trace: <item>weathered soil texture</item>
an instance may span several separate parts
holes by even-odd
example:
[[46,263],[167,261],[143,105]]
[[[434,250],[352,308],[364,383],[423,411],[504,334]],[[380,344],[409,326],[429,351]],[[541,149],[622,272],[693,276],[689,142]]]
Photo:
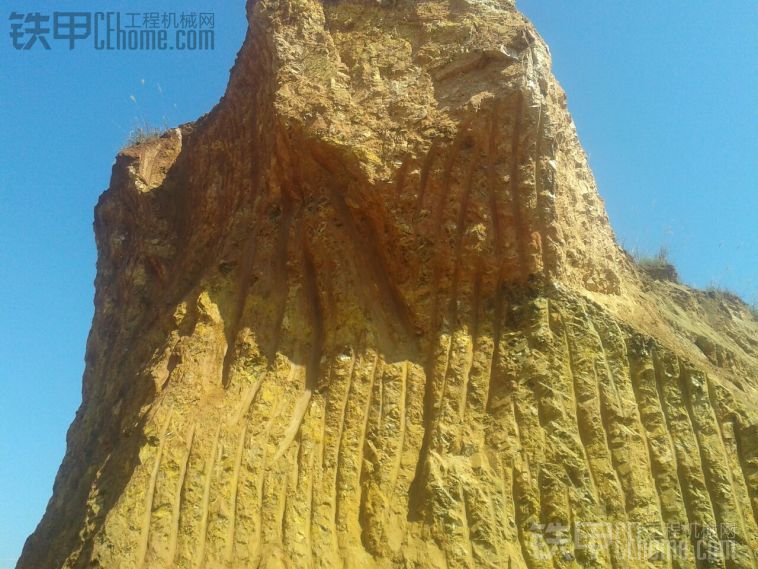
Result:
[[[281,568],[435,568],[694,567],[755,568],[758,542],[758,324],[741,301],[644,275],[616,243],[561,90],[551,73],[549,49],[509,0],[360,1],[260,0],[248,4],[249,31],[223,99],[206,117],[121,152],[96,210],[95,229],[99,254],[94,319],[87,347],[82,405],[68,434],[68,447],[46,514],[24,549],[18,569]],[[599,527],[615,531],[609,546],[587,547]]]

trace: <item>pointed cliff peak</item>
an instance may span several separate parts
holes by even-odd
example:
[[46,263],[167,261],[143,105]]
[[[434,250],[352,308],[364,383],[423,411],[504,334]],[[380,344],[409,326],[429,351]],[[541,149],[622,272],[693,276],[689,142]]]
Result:
[[[507,1],[432,0],[417,2],[259,0],[248,4],[250,30],[227,95],[237,115],[268,104],[272,145],[284,152],[294,149],[298,159],[287,165],[293,169],[314,167],[326,172],[352,208],[383,219],[398,231],[404,226],[446,251],[454,251],[459,240],[465,256],[475,255],[484,264],[498,264],[504,280],[523,280],[534,274],[591,291],[618,294],[631,273],[628,261],[617,245],[566,105],[566,97],[551,73],[548,48],[529,22]],[[300,195],[308,195],[308,188],[300,188]]]

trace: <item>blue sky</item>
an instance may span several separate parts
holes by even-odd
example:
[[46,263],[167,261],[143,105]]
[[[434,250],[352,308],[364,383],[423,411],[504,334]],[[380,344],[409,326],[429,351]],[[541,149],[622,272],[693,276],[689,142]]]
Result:
[[[0,280],[4,299],[0,343],[0,569],[12,568],[24,541],[43,513],[65,446],[65,433],[79,403],[85,343],[91,319],[95,262],[92,214],[98,196],[107,186],[114,157],[137,121],[174,125],[192,120],[209,110],[222,95],[234,57],[245,33],[243,0],[174,2],[78,0],[75,9],[145,12],[215,12],[215,51],[103,52],[82,44],[72,51],[58,41],[49,50],[16,51],[11,47],[9,11],[66,11],[67,2],[46,0],[6,3],[0,18],[0,227]],[[734,289],[750,302],[758,302],[758,248],[755,217],[758,210],[758,139],[755,135],[758,91],[755,57],[758,52],[758,4],[752,0],[635,2],[587,0],[521,0],[519,4],[551,46],[556,74],[569,95],[569,104],[621,243],[651,254],[665,244],[685,281],[701,287],[716,284]]]

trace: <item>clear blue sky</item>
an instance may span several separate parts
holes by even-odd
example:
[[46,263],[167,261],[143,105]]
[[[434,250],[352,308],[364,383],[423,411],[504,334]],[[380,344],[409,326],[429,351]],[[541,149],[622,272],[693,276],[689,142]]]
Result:
[[[4,301],[0,331],[0,569],[12,568],[24,541],[43,513],[65,446],[65,433],[79,403],[85,344],[91,318],[95,256],[91,217],[98,195],[107,187],[113,158],[137,119],[172,125],[192,120],[210,109],[220,98],[245,29],[243,0],[129,1],[79,0],[77,10],[215,12],[216,50],[207,52],[102,52],[81,44],[72,52],[56,41],[50,50],[14,51],[8,34],[10,10],[47,12],[70,9],[65,1],[6,2],[0,17],[0,208],[0,278]],[[749,301],[758,302],[758,246],[755,229],[758,206],[757,140],[758,77],[755,61],[758,51],[758,4],[753,0],[634,2],[588,0],[521,0],[519,4],[551,45],[556,73],[569,95],[569,103],[618,236],[627,247],[651,253],[666,244],[685,281],[701,287],[714,283],[733,288]]]

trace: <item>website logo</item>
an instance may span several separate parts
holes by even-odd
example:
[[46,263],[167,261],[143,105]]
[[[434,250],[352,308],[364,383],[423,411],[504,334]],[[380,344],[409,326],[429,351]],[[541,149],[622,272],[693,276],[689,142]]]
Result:
[[89,12],[57,11],[50,13],[12,11],[9,17],[11,43],[16,50],[51,50],[56,44],[71,50],[81,46],[92,47],[96,50],[113,51],[164,51],[168,50],[201,51],[215,49],[215,16],[213,12]]

